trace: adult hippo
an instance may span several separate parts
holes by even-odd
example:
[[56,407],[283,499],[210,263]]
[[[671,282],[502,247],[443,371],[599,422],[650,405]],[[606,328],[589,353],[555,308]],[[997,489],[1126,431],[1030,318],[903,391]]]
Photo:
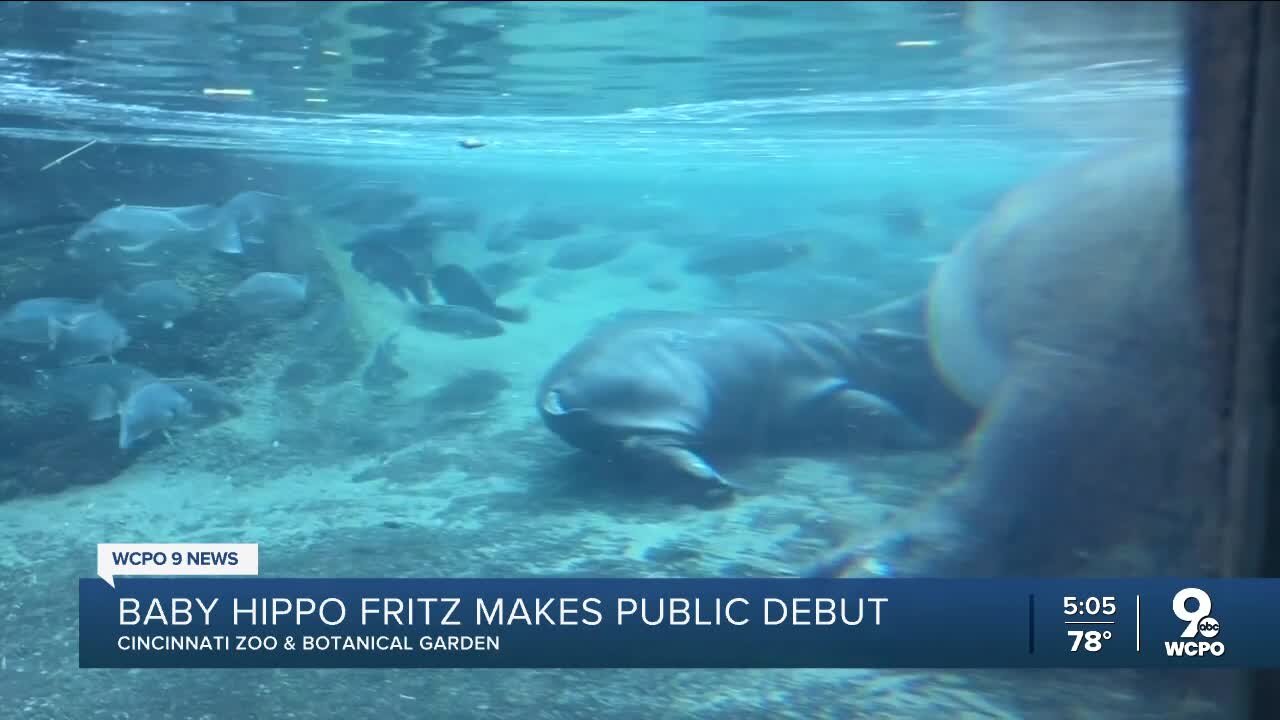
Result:
[[816,571],[822,573],[957,574],[1121,574],[1200,573],[1213,563],[1206,553],[1221,528],[1217,426],[1219,369],[1212,366],[1183,189],[1182,142],[1172,133],[1054,171],[1010,193],[977,229],[957,245],[938,270],[927,295],[929,350],[946,384],[983,415],[969,443],[966,466],[949,487],[920,508],[907,512],[893,530],[868,529],[872,537],[853,541]]
[[[920,334],[883,326],[876,320],[895,313],[873,314],[843,322],[805,322],[705,313],[661,311],[624,311],[605,320],[554,364],[540,385],[536,404],[545,425],[571,445],[586,451],[603,452],[665,470],[692,482],[698,493],[714,501],[731,499],[735,488],[707,459],[707,454],[766,452],[837,445],[905,449],[935,444],[961,435],[973,419],[972,412],[946,390],[930,365],[925,338]],[[922,311],[907,300],[907,315],[917,315]]]

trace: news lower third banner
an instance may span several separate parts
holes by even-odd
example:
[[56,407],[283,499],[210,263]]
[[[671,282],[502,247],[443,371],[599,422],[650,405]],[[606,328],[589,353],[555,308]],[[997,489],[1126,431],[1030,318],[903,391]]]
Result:
[[80,580],[80,665],[85,668],[1159,668],[1280,668],[1280,579],[982,579],[330,579],[243,577],[257,574],[257,545],[185,546],[197,550],[155,550],[146,562],[106,564],[99,550],[99,578]]

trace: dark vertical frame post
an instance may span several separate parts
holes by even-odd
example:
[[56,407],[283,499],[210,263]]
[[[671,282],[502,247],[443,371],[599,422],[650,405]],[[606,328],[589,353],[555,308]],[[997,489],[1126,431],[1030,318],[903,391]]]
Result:
[[[1280,316],[1280,5],[1264,2],[1195,2],[1188,9],[1186,31],[1188,58],[1187,146],[1189,194],[1206,310],[1219,365],[1228,377],[1221,394],[1223,473],[1227,503],[1219,566],[1223,574],[1233,576],[1280,576],[1280,480],[1276,437],[1280,365],[1277,361],[1277,320]],[[1252,718],[1280,718],[1280,672],[1255,672],[1251,696]],[[1225,717],[1245,714],[1224,712]]]
[[[1251,532],[1243,537],[1242,561],[1259,568],[1259,575],[1280,577],[1280,437],[1276,436],[1280,425],[1280,4],[1264,1],[1258,11],[1254,111],[1252,128],[1248,200],[1241,273],[1242,280],[1237,404],[1252,411],[1239,431],[1232,483],[1245,489],[1238,500],[1253,511],[1243,523]],[[1280,672],[1274,670],[1255,673],[1255,716],[1271,718],[1280,717]]]
[[1245,524],[1255,535],[1240,537],[1243,547],[1233,555],[1242,563],[1240,575],[1257,568],[1265,576],[1280,577],[1280,514],[1280,438],[1276,433],[1280,425],[1280,307],[1280,4],[1261,2],[1258,15],[1254,89],[1243,242],[1240,257],[1240,303],[1236,374],[1238,382],[1235,403],[1240,408],[1232,475],[1232,487],[1240,487],[1238,502],[1249,511],[1241,516]]

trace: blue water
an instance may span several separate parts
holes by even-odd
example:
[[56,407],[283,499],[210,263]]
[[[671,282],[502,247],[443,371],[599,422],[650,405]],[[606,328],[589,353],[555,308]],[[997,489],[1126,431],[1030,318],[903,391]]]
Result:
[[[1224,717],[1209,698],[1227,688],[1133,674],[831,671],[369,672],[103,672],[76,668],[74,579],[92,574],[93,543],[176,540],[261,543],[264,574],[365,576],[592,575],[659,576],[787,574],[944,479],[952,456],[842,458],[840,462],[762,460],[742,476],[771,494],[725,514],[678,508],[654,498],[622,498],[570,479],[565,450],[532,413],[537,378],[601,316],[635,307],[837,318],[925,288],[940,257],[989,213],[1002,193],[1039,172],[1172,123],[1183,88],[1176,3],[738,2],[289,3],[61,2],[0,4],[0,228],[5,237],[0,306],[55,292],[95,294],[61,252],[72,230],[94,214],[120,203],[167,206],[219,203],[245,189],[284,194],[306,219],[296,234],[342,299],[293,322],[244,328],[213,301],[192,320],[139,338],[120,360],[217,382],[244,407],[240,417],[121,455],[113,426],[46,409],[17,359],[0,361],[1,417],[9,433],[0,508],[0,596],[10,598],[0,638],[0,703],[13,718],[409,718],[413,717],[932,718]],[[369,180],[398,182],[471,211],[479,220],[445,235],[434,259],[474,266],[515,257],[533,269],[501,301],[530,309],[532,320],[490,340],[456,342],[407,328],[394,298],[351,271],[342,244],[368,227],[314,214],[327,192]],[[578,272],[548,269],[546,261],[564,239],[530,242],[513,254],[484,249],[496,223],[535,211],[583,225],[573,237],[627,235],[634,243],[620,259]],[[726,283],[683,274],[680,264],[702,242],[784,232],[804,235],[815,253],[795,266]],[[360,388],[361,368],[380,339],[398,333],[406,378],[390,396]],[[234,262],[182,269],[206,300],[240,276]]]

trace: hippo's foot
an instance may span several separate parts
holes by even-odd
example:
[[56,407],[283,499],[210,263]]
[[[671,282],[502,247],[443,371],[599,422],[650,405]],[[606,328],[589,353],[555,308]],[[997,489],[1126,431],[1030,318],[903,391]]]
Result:
[[988,565],[994,558],[991,548],[983,543],[981,529],[971,526],[972,517],[961,510],[971,502],[966,468],[961,467],[954,470],[938,491],[915,506],[905,508],[887,525],[876,529],[870,536],[850,541],[824,555],[808,567],[799,570],[797,574],[804,577],[900,577],[988,575],[993,569]]
[[657,436],[630,436],[621,443],[626,454],[638,462],[649,464],[656,469],[674,474],[678,478],[692,481],[691,490],[698,504],[711,507],[727,505],[733,501],[740,489],[728,481],[704,459],[675,439]]
[[956,573],[967,574],[976,568],[956,566],[957,559],[970,555],[969,538],[955,518],[946,513],[936,514],[940,508],[910,512],[894,527],[887,529],[868,541],[848,544],[826,555],[799,573],[803,577],[914,577]]

